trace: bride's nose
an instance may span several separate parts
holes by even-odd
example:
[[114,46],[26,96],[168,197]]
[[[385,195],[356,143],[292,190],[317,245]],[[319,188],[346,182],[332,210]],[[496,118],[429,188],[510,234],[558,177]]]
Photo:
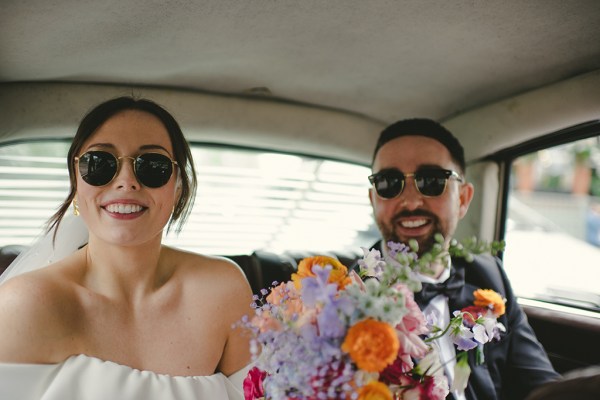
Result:
[[122,156],[124,157],[119,157],[119,168],[116,176],[113,182],[116,188],[120,189],[133,190],[138,190],[141,186],[135,174],[134,163],[135,159],[132,157]]

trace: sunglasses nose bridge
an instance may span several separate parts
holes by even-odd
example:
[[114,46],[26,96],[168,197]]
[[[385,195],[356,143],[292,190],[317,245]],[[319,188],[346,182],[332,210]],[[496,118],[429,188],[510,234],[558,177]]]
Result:
[[133,170],[134,168],[135,170],[135,163],[136,159],[135,157],[127,156],[119,156],[121,157],[116,157],[118,162],[118,169],[117,173],[119,173],[119,170],[122,169],[122,165],[120,164],[123,164],[122,160],[125,159],[126,159],[125,165],[126,164],[130,164]]
[[136,158],[129,156],[119,156],[121,157],[116,157],[117,161],[117,170],[115,174],[114,180],[119,179],[122,175],[125,169],[127,169],[129,175],[125,179],[131,179],[135,184],[129,186],[138,186],[140,182],[138,181],[135,165]]
[[[422,194],[418,186],[417,181],[416,173],[408,173],[404,174],[404,186],[402,192],[398,195],[408,195],[407,191],[411,191],[414,190],[414,192],[418,197],[423,195]],[[409,177],[412,182],[413,183],[407,182]]]
[[[400,203],[402,207],[411,210],[415,210],[423,205],[424,196],[419,189],[417,183],[415,176],[415,173],[408,173],[404,174],[402,190],[398,193],[395,197]],[[414,183],[408,181],[409,177]]]

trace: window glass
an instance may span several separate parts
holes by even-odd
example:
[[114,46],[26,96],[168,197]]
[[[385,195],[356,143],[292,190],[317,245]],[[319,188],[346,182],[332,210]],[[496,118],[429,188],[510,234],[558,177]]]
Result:
[[586,308],[600,310],[600,216],[600,137],[594,137],[528,154],[515,160],[512,166],[506,230],[506,250],[504,256],[505,267],[517,295]]
[[[163,238],[166,244],[206,254],[247,254],[260,249],[279,253],[287,251],[342,252],[356,253],[363,246],[377,241],[377,232],[373,225],[367,193],[369,168],[341,162],[260,151],[215,147],[192,146],[199,182],[196,201],[188,221],[180,234],[170,233]],[[55,211],[68,193],[69,184],[66,159],[69,143],[44,141],[0,146],[0,246],[16,244],[29,245],[43,227],[45,222]]]

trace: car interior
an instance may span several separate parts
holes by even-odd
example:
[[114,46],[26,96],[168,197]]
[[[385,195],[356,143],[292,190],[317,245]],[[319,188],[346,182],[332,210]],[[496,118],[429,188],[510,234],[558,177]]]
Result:
[[507,241],[501,257],[519,300],[556,370],[568,377],[600,365],[600,351],[595,343],[600,334],[600,3],[596,0],[504,2],[383,1],[248,1],[220,0],[151,2],[139,0],[78,1],[4,0],[0,20],[0,255],[3,269],[35,240],[68,191],[66,153],[81,117],[94,105],[116,96],[127,95],[154,100],[175,115],[192,147],[199,183],[194,209],[182,233],[166,232],[164,243],[200,253],[230,257],[244,270],[255,294],[277,281],[288,280],[302,257],[317,254],[331,254],[348,266],[379,238],[368,197],[371,160],[378,135],[389,124],[404,118],[427,117],[440,122],[458,137],[466,150],[468,180],[475,185],[475,197],[455,236]]

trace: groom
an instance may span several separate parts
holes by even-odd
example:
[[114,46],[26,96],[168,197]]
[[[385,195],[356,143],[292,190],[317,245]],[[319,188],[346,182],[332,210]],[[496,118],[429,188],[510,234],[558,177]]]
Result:
[[[394,123],[381,133],[375,149],[370,180],[372,184],[369,194],[376,222],[384,240],[373,246],[385,253],[387,241],[408,243],[413,238],[418,242],[420,252],[430,250],[436,233],[441,233],[448,244],[454,233],[458,223],[466,213],[474,193],[473,185],[465,181],[465,164],[463,147],[451,133],[438,123],[427,119],[409,119]],[[506,328],[499,341],[484,346],[485,363],[477,366],[473,350],[469,355],[471,374],[464,396],[453,392],[454,399],[522,399],[534,388],[558,377],[518,304],[499,260],[491,257],[477,256],[471,264],[462,259],[452,259],[451,269],[441,264],[435,268],[433,276],[422,276],[424,290],[414,296],[423,312],[437,314],[444,326],[453,311],[474,304],[473,291],[479,288],[495,290],[507,299],[506,312],[499,320]],[[437,344],[442,362],[447,361],[446,373],[452,380],[455,352],[455,347],[446,334]],[[448,286],[436,291],[434,284],[443,282]]]

